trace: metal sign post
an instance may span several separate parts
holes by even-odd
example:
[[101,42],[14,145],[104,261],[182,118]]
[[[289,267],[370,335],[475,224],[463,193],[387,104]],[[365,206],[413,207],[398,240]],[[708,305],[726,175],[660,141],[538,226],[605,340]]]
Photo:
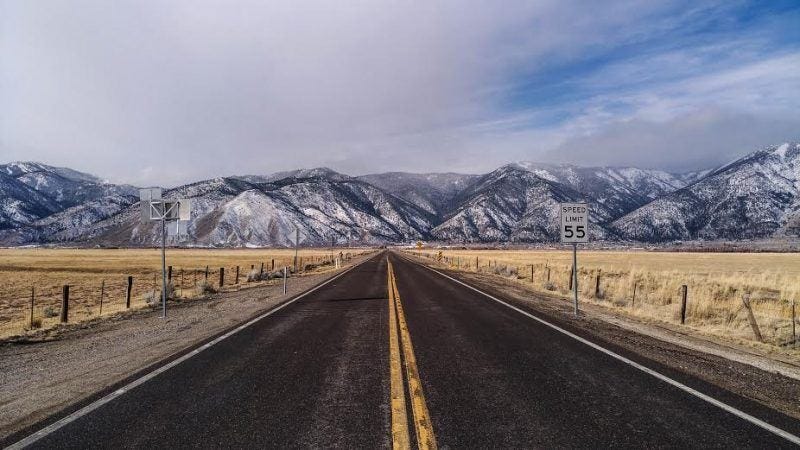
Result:
[[589,208],[587,203],[562,203],[559,205],[560,225],[560,237],[562,243],[571,243],[573,248],[572,282],[574,302],[574,313],[577,318],[579,313],[578,298],[578,280],[577,257],[577,243],[586,243],[589,241],[588,232],[588,212]]
[[[140,190],[140,200],[143,222],[154,221],[160,221],[161,227],[161,251],[162,273],[162,318],[166,318],[167,287],[166,256],[165,252],[167,231],[167,222],[176,222],[175,231],[175,235],[179,236],[186,233],[185,221],[190,220],[191,201],[187,199],[177,200],[165,200],[160,197],[162,193],[160,188],[147,188]],[[173,235],[171,227],[169,234]],[[184,221],[183,227],[180,221]]]

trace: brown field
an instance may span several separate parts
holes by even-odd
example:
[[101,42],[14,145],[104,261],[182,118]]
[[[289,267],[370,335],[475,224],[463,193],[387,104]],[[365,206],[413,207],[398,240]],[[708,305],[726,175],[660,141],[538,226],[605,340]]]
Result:
[[[125,310],[125,294],[128,276],[134,276],[131,308],[147,307],[146,298],[155,296],[160,299],[161,279],[161,266],[160,251],[156,249],[0,249],[0,337],[18,334],[31,326],[31,290],[34,295],[33,314],[34,328],[46,328],[58,324],[63,286],[70,285],[70,323],[99,317],[100,311],[101,285],[103,296],[102,315]],[[265,271],[271,271],[273,258],[276,269],[293,263],[294,251],[290,249],[167,249],[167,265],[173,266],[172,281],[178,298],[189,299],[198,296],[196,285],[203,282],[207,265],[209,272],[208,281],[213,287],[218,287],[220,267],[225,267],[224,289],[236,289],[248,284],[247,277],[252,267],[259,272],[263,262]],[[330,261],[331,249],[300,249],[299,254],[301,265]],[[336,248],[336,253],[357,254],[364,250]],[[240,267],[239,284],[236,283],[236,266]],[[325,270],[329,265],[313,269]]]
[[[682,285],[687,285],[688,292],[687,301],[686,325],[709,334],[748,340],[755,339],[741,298],[748,293],[755,318],[765,342],[776,345],[786,345],[792,338],[792,300],[800,301],[800,255],[787,253],[678,253],[636,251],[578,251],[578,284],[580,299],[631,315],[673,323],[679,322]],[[567,296],[572,262],[572,251],[548,250],[442,250],[444,261],[452,267],[475,271],[476,259],[481,271],[488,271],[514,279],[534,290]],[[423,250],[429,257],[436,257],[439,251]],[[598,274],[600,279],[599,294],[596,290]],[[634,284],[637,290],[635,300],[633,294]]]

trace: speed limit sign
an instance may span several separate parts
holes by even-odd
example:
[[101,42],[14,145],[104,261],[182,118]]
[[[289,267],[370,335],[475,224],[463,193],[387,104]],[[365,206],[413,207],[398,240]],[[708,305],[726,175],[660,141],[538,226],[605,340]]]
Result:
[[589,241],[588,230],[588,204],[584,203],[560,203],[560,234],[562,243],[586,243]]

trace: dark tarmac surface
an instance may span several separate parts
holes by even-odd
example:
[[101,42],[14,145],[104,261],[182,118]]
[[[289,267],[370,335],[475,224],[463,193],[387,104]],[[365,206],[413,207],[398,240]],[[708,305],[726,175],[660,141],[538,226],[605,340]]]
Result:
[[[391,422],[389,402],[387,255],[385,251],[316,291],[148,381],[36,442],[36,448],[331,448],[391,448]],[[675,447],[795,448],[790,442],[523,315],[404,258],[390,254],[436,439],[440,448]]]

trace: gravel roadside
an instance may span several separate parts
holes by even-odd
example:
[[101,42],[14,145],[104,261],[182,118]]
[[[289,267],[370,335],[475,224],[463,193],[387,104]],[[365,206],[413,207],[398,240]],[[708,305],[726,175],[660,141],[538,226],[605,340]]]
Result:
[[159,318],[160,311],[146,310],[132,311],[57,329],[28,338],[0,343],[0,441],[56,413],[77,404],[125,379],[131,375],[237,325],[253,317],[371,257],[374,253],[354,258],[340,269],[304,275],[290,279],[288,293],[284,295],[280,284],[249,288],[217,294],[202,299],[170,304],[168,319]]
[[[800,362],[787,355],[771,355],[758,349],[729,343],[717,342],[659,323],[649,323],[613,312],[603,307],[584,302],[581,306],[582,315],[578,320],[580,329],[601,343],[606,343],[656,362],[670,369],[693,376],[713,385],[772,408],[796,419],[800,419]],[[556,296],[548,296],[525,289],[524,285],[494,275],[453,270],[435,262],[408,257],[412,261],[425,264],[486,292],[508,300],[557,324],[575,324],[571,302]]]

